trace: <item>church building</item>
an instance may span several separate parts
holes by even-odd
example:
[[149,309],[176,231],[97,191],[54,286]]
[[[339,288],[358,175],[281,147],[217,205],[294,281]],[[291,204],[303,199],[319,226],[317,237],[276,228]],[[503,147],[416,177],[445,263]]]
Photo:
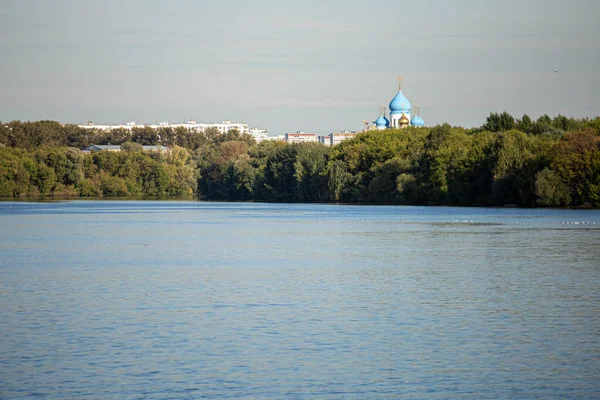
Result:
[[389,128],[404,128],[408,126],[415,126],[420,127],[424,126],[424,121],[420,116],[419,108],[415,108],[415,115],[411,118],[411,104],[402,92],[401,84],[402,82],[402,78],[398,78],[398,92],[389,104],[389,120],[385,114],[385,107],[380,107],[380,115],[375,122],[376,129],[381,130]]

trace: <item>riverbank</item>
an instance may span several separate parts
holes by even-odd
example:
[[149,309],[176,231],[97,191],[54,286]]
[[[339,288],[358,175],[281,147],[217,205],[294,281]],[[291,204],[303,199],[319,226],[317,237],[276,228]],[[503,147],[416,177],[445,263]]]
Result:
[[234,132],[211,135],[189,132],[185,148],[174,144],[165,152],[146,152],[138,145],[127,142],[122,144],[120,151],[99,151],[87,155],[73,147],[0,148],[0,197],[111,197],[134,196],[195,196],[209,200],[312,203],[387,204],[410,205],[552,207],[600,207],[600,137],[595,122],[557,119],[556,124],[572,130],[564,131],[554,127],[538,132],[541,121],[535,129],[513,125],[513,129],[495,132],[481,129],[468,129],[446,125],[364,132],[333,147],[315,143],[291,144],[269,141],[256,144],[251,137]]

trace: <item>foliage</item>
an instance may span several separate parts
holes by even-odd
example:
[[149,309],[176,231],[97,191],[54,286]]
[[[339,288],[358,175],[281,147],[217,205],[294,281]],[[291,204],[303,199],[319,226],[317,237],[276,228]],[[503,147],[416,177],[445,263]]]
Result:
[[578,205],[591,205],[595,207],[600,207],[600,138],[596,132],[590,130],[579,132],[571,132],[565,135],[555,146],[555,153],[551,165],[561,179],[568,187],[573,204]]
[[[233,131],[224,134],[213,128],[199,134],[183,128],[144,128],[122,129],[108,132],[84,129],[51,121],[27,122],[16,121],[0,125],[0,197],[40,196],[170,196],[193,195],[208,199],[245,200],[285,202],[327,202],[405,204],[432,204],[466,206],[585,206],[600,207],[600,119],[575,119],[559,115],[553,118],[543,115],[534,120],[526,114],[517,120],[506,112],[492,113],[480,128],[466,129],[445,124],[433,127],[397,129],[364,132],[332,148],[315,143],[292,144],[276,141],[255,142],[250,136]],[[86,155],[74,146],[83,147],[93,144],[121,144],[121,152],[102,151]],[[169,152],[143,152],[142,144],[169,146]]]
[[569,189],[556,172],[547,168],[537,173],[535,183],[535,190],[537,197],[537,201],[538,205],[543,206],[555,207],[560,206],[567,206],[570,202],[570,198]]
[[501,132],[510,130],[515,129],[516,125],[514,118],[510,114],[505,111],[500,114],[492,112],[487,118],[485,123],[482,127],[482,129],[487,131],[494,132]]
[[162,158],[139,151],[107,152],[103,151],[92,154],[83,154],[79,149],[59,147],[42,147],[36,150],[8,148],[0,148],[0,197],[41,196],[112,196],[145,195],[151,196],[166,195],[192,195],[197,191],[196,181],[197,177],[194,166],[187,162],[189,155],[185,149],[173,148],[174,154]]

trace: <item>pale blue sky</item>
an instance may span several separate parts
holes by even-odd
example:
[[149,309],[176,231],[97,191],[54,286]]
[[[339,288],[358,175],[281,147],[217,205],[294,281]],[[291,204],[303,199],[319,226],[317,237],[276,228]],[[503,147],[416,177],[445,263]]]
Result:
[[510,0],[499,2],[476,0],[369,1],[307,0],[292,2],[281,0],[230,1],[172,0],[0,0],[0,117],[1,121],[50,119],[79,124],[91,119],[98,123],[181,121],[185,118],[209,123],[229,119],[269,129],[271,135],[299,130],[319,132],[361,129],[363,118],[372,121],[378,116],[378,106],[387,106],[396,92],[396,76],[404,76],[403,92],[415,107],[419,105],[427,126],[445,122],[465,126],[480,126],[491,111],[507,111],[516,116],[544,114],[580,117],[600,115],[600,32],[597,26],[600,1]]

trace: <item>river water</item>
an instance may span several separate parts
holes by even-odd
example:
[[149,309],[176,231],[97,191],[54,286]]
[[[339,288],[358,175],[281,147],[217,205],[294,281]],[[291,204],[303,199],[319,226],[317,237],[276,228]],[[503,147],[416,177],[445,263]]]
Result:
[[184,201],[73,201],[44,203],[0,202],[0,398],[111,399],[284,398],[363,399],[395,398],[422,399],[478,398],[575,399],[600,398],[600,211],[583,210],[552,210],[188,202]]

